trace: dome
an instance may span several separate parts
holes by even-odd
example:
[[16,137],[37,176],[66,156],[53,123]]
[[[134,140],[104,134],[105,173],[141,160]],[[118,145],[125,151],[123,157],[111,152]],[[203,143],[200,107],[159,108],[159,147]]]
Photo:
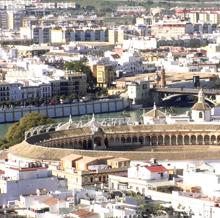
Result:
[[198,102],[194,104],[192,108],[192,110],[201,111],[207,110],[211,110],[210,106],[206,103],[204,102],[205,103],[199,102]]
[[155,104],[154,103],[154,108],[148,112],[145,113],[144,116],[155,118],[166,118],[166,114],[161,111],[158,109],[157,108]]
[[205,102],[204,94],[202,89],[201,89],[198,94],[198,99],[197,103],[194,104],[192,108],[192,110],[199,111],[204,111],[211,110],[210,106]]

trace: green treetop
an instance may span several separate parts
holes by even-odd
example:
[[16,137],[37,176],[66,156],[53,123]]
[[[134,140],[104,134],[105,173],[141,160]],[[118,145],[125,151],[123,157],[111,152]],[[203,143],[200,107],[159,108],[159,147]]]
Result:
[[9,128],[9,129],[6,134],[6,140],[8,141],[9,145],[13,145],[19,143],[23,141],[25,136],[25,131],[26,131],[33,127],[41,125],[49,124],[54,122],[52,119],[47,117],[47,116],[37,112],[33,112],[26,115],[21,119]]

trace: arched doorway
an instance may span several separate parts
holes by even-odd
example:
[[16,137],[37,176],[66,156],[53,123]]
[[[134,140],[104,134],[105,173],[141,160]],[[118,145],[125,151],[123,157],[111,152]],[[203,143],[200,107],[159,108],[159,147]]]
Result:
[[136,136],[133,136],[132,139],[132,143],[137,143],[138,140]]
[[199,145],[203,145],[203,136],[202,135],[198,135],[197,138],[197,144]]
[[191,143],[192,145],[196,145],[197,144],[196,140],[196,136],[194,135],[192,135],[191,138]]
[[152,139],[151,140],[152,144],[150,145],[154,146],[157,145],[157,136],[152,136]]
[[94,138],[94,146],[97,146],[98,147],[102,146],[102,138],[98,136]]
[[211,144],[216,144],[216,137],[217,136],[213,135],[211,137]]
[[87,149],[87,144],[86,140],[83,140],[83,149]]
[[104,140],[104,144],[106,147],[107,149],[109,146],[108,139],[106,137]]
[[93,144],[91,139],[89,139],[88,142],[88,150],[92,150],[93,148]]
[[173,135],[171,137],[171,145],[176,145],[176,137],[177,136]]
[[140,136],[139,139],[139,143],[142,145],[144,141],[144,137],[142,136]]
[[158,137],[158,145],[163,145],[163,136],[161,135],[159,136]]
[[165,138],[165,145],[170,145],[170,136],[166,135]]
[[123,145],[126,141],[124,136],[122,136],[121,138],[121,142]]
[[204,138],[204,143],[205,145],[209,145],[210,143],[210,139],[209,135],[205,135]]
[[185,135],[184,138],[184,145],[189,145],[190,143],[190,139],[188,135]]
[[217,144],[220,145],[220,135],[218,135],[217,138]]
[[127,137],[126,142],[127,143],[131,143],[131,137]]
[[145,139],[145,143],[146,145],[150,145],[150,140],[151,142],[150,137],[151,136],[146,136]]
[[183,136],[182,135],[178,135],[177,138],[177,145],[183,145]]

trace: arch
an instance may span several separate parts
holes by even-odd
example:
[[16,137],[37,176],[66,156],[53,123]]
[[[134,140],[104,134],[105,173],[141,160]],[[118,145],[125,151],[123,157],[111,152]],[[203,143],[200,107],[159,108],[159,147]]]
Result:
[[[173,99],[178,98],[182,96],[196,96],[194,97],[198,98],[198,94],[187,94],[183,93],[181,94],[174,94],[168,95],[163,98],[162,97],[162,101],[172,100]],[[205,101],[209,103],[209,104],[216,105],[216,104],[213,100],[208,98],[209,97],[205,97]]]
[[82,148],[83,143],[82,143],[81,139],[78,143],[79,148]]
[[75,140],[74,139],[73,148],[77,148],[78,142]]
[[197,138],[197,144],[199,145],[203,145],[204,141],[203,140],[203,136],[202,135],[198,135]]
[[211,144],[216,144],[217,143],[216,136],[215,135],[211,135]]
[[171,137],[171,145],[176,145],[176,137],[177,136],[173,135]]
[[115,139],[115,144],[119,145],[120,143],[120,138],[117,136]]
[[138,140],[141,145],[142,145],[144,141],[144,137],[143,136],[139,136]]
[[200,111],[199,114],[199,118],[202,119],[203,119],[203,112]]
[[164,142],[165,145],[170,145],[170,136],[169,135],[165,135]]
[[191,135],[191,139],[190,140],[192,145],[196,145],[197,144],[196,137],[195,135]]
[[109,143],[107,138],[104,139],[104,144],[106,147],[107,149],[109,147]]
[[184,138],[184,145],[189,145],[190,143],[190,137],[187,135],[185,135]]
[[99,182],[102,182],[102,177],[101,174],[98,178]]
[[93,148],[93,144],[91,139],[89,139],[88,142],[88,150],[92,150]]
[[151,136],[146,136],[145,139],[145,143],[146,145],[150,145],[151,140],[150,137]]
[[129,135],[126,139],[127,144],[128,143],[131,143],[131,137]]
[[98,147],[102,146],[102,138],[100,136],[96,136],[94,139],[94,145]]
[[104,184],[106,181],[106,177],[107,176],[103,175],[103,179],[102,180]]
[[157,145],[157,136],[152,136],[151,141],[151,145],[153,146]]
[[182,135],[178,135],[177,138],[177,145],[183,145],[183,136]]
[[158,137],[158,145],[163,145],[163,137],[164,136],[160,135]]
[[29,132],[26,134],[26,138],[29,138],[31,136],[31,132]]
[[204,138],[204,143],[205,145],[209,145],[210,143],[210,139],[209,135],[205,135]]
[[121,143],[123,143],[123,145],[126,141],[125,137],[123,135],[121,138]]
[[217,138],[217,143],[219,146],[220,142],[220,135],[218,135]]
[[87,149],[87,141],[85,140],[83,140],[83,149]]
[[109,140],[109,144],[111,145],[114,144],[115,141],[113,137],[111,136]]
[[135,136],[132,137],[132,142],[135,143],[139,142],[138,141],[138,138]]

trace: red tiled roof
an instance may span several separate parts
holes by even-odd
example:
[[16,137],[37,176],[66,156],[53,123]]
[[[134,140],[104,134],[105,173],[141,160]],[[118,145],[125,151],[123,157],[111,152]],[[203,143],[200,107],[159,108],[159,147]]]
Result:
[[81,209],[80,210],[72,212],[72,214],[78,216],[76,217],[85,218],[89,217],[96,214],[87,210]]
[[155,173],[162,173],[167,171],[167,169],[161,165],[154,165],[150,166],[146,166],[146,170],[147,168],[150,172]]

